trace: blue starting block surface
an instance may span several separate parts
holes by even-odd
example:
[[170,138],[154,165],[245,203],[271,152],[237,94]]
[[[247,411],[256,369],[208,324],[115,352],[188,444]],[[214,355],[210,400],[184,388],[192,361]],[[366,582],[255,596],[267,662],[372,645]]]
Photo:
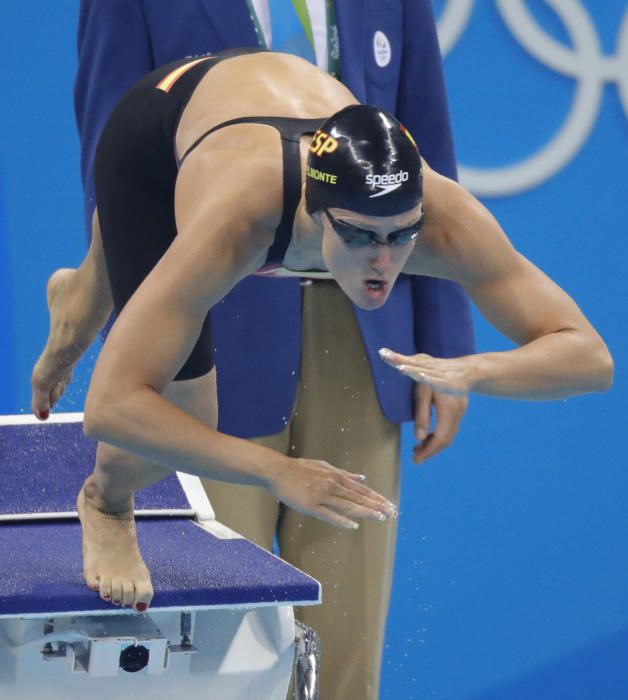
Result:
[[[96,456],[96,443],[83,435],[82,414],[61,414],[44,423],[37,422],[29,416],[0,416],[0,464],[3,468],[0,495],[0,519],[19,515],[32,518],[75,514],[76,508],[76,497],[84,481],[93,469]],[[136,511],[151,513],[167,510],[176,515],[194,514],[176,475],[172,475],[155,485],[138,492],[135,501]]]
[[[17,515],[33,518],[42,517],[62,517],[76,513],[76,497],[84,481],[94,468],[96,444],[82,433],[82,414],[61,414],[44,423],[36,422],[34,418],[23,416],[0,416],[0,464],[2,468],[2,486],[0,490],[0,520]],[[172,476],[136,494],[136,511],[150,513],[167,510],[176,515],[194,514],[176,475]]]
[[[78,614],[130,614],[101,600],[98,594],[88,590],[82,576],[81,531],[78,519],[74,516],[76,495],[94,463],[95,445],[82,434],[81,415],[68,414],[54,422],[41,424],[20,416],[0,416],[0,470],[2,477],[0,494],[0,617],[51,616]],[[317,581],[213,521],[196,522],[193,518],[200,512],[212,512],[199,499],[199,487],[193,495],[194,480],[185,483],[189,498],[177,478],[173,477],[136,496],[136,507],[163,515],[137,518],[137,527],[140,549],[151,573],[155,594],[150,608],[157,610],[192,610],[258,607],[264,605],[286,605],[314,604],[320,601],[320,586]]]
[[[151,609],[202,609],[256,607],[266,604],[311,604],[319,601],[319,584],[313,579],[245,539],[220,539],[204,530],[192,520],[180,518],[156,519],[140,519],[137,524],[140,547],[152,577],[155,594]],[[0,618],[9,616],[111,613],[120,610],[101,600],[97,594],[86,588],[82,575],[80,526],[77,522],[55,521],[49,522],[26,521],[0,525],[0,560],[3,566],[0,581]]]

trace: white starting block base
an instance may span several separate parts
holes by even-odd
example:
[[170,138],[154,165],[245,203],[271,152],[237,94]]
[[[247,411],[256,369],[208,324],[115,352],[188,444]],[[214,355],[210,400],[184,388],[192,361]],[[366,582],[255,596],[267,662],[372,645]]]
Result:
[[285,700],[296,651],[298,659],[295,685],[298,699],[316,700],[318,648],[313,632],[295,624],[292,606],[320,603],[320,586],[316,581],[215,521],[213,511],[197,478],[175,475],[136,495],[136,514],[139,545],[152,575],[155,595],[148,613],[142,614],[112,606],[86,587],[81,574],[81,532],[73,504],[82,483],[93,467],[95,444],[83,437],[80,414],[61,414],[42,424],[23,416],[0,417],[0,471],[3,481],[0,491],[0,700]]
[[[290,605],[246,610],[219,610],[190,613],[191,631],[188,644],[181,645],[181,613],[155,611],[147,615],[127,615],[59,618],[46,622],[36,619],[0,619],[0,697],[5,700],[173,700],[186,697],[196,700],[285,700],[293,663],[295,631],[293,613]],[[129,664],[142,659],[142,648],[148,650],[148,665],[135,673],[120,668],[121,654],[127,654]],[[45,634],[45,626],[51,624],[52,630]]]

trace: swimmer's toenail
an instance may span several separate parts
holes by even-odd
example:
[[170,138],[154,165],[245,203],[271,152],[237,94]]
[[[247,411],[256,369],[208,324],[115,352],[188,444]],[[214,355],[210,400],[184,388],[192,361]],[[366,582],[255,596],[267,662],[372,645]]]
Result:
[[105,593],[102,597],[107,600],[110,599],[111,596],[109,594]]
[[144,612],[147,608],[148,607],[146,603],[141,602],[136,604],[136,609],[140,612]]
[[120,605],[120,601],[118,600],[114,600],[112,601],[114,605]]
[[39,411],[38,416],[41,420],[47,420],[49,416],[49,411],[47,410],[45,411]]

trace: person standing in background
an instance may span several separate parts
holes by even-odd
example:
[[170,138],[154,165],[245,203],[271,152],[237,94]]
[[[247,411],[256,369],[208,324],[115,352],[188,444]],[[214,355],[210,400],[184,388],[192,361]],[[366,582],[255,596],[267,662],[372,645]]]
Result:
[[[412,382],[381,362],[376,351],[381,347],[392,347],[408,356],[422,351],[441,358],[472,353],[474,345],[468,300],[458,285],[438,279],[401,277],[385,307],[373,313],[355,309],[332,280],[244,279],[212,313],[221,432],[254,439],[285,454],[326,460],[336,466],[364,473],[370,486],[397,503],[399,490],[400,423],[415,420],[415,462],[430,458],[452,442],[466,408],[466,398],[441,395]],[[332,0],[184,0],[81,0],[78,35],[79,63],[75,87],[75,106],[81,143],[86,226],[89,233],[94,205],[93,166],[98,137],[110,113],[124,93],[146,73],[173,60],[237,47],[258,46],[300,54],[339,78],[359,100],[392,111],[413,133],[429,166],[451,178],[457,174],[435,24],[429,0],[351,0],[335,4]],[[322,640],[321,697],[327,700],[345,698],[378,699],[380,667],[394,561],[396,522],[362,524],[358,531],[344,532],[285,508],[260,489],[205,482],[218,520],[270,550],[275,534],[283,558],[322,581],[324,605],[297,611],[298,618],[318,631]],[[430,430],[430,413],[435,413],[435,429]]]

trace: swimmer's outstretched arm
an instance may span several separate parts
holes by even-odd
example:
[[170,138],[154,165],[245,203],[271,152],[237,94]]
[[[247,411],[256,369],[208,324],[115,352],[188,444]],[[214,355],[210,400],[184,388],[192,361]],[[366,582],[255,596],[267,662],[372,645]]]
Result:
[[[160,394],[175,376],[194,346],[208,309],[220,301],[238,281],[261,266],[270,240],[267,232],[276,228],[281,207],[281,191],[267,191],[282,179],[270,170],[265,178],[263,167],[250,168],[250,177],[228,157],[217,163],[219,156],[206,154],[201,145],[180,169],[175,200],[178,236],[123,310],[108,337],[94,371],[85,407],[85,433],[171,469],[234,483],[260,485],[297,510],[344,527],[358,527],[353,518],[384,519],[395,514],[394,506],[351,474],[316,460],[292,459],[248,441],[221,434],[170,403]],[[209,188],[205,161],[211,158],[213,172],[221,172],[221,178],[214,177]]]
[[604,342],[571,298],[556,284],[513,248],[495,219],[486,208],[459,185],[426,168],[425,187],[425,225],[423,239],[417,244],[407,267],[407,272],[451,279],[461,283],[488,321],[521,347],[503,352],[483,353],[447,360],[421,355],[407,357],[383,350],[383,359],[417,381],[425,383],[440,391],[461,395],[471,392],[514,399],[541,400],[559,399],[584,393],[608,390],[612,384],[613,360]]

